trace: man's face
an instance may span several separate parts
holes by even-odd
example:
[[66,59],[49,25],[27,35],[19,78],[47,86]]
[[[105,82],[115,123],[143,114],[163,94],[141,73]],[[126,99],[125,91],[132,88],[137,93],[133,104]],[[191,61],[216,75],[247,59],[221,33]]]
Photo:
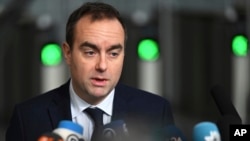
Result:
[[105,19],[92,22],[90,21],[90,17],[86,16],[78,21],[75,27],[74,34],[73,45],[71,51],[67,43],[63,43],[63,49],[66,61],[70,69],[74,89],[77,94],[83,99],[88,102],[92,104],[98,104],[116,85],[121,75],[123,65],[124,55],[124,50],[125,34],[121,24],[115,19]]

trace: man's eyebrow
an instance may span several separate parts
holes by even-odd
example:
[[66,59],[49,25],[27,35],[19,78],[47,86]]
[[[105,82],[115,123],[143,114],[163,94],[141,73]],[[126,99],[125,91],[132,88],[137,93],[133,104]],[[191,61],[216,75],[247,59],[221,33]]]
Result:
[[87,42],[82,42],[84,43],[80,44],[80,47],[89,47],[94,49],[98,49],[98,47],[94,44]]
[[[85,41],[87,42],[82,42],[84,43],[80,44],[80,47],[90,47],[90,48],[98,50],[98,46],[89,42]],[[116,49],[121,49],[124,47],[120,44],[115,44],[117,45],[113,45],[107,50],[110,51]]]
[[117,49],[121,49],[120,50],[124,47],[120,44],[116,44],[118,45],[113,45],[107,50],[109,51]]

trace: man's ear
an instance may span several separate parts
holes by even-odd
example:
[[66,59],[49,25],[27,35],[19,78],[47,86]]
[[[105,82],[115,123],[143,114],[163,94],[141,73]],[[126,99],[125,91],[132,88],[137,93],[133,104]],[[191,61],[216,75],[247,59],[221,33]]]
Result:
[[69,65],[71,61],[70,62],[71,58],[71,49],[67,42],[64,42],[62,45],[63,54],[65,59],[66,63]]

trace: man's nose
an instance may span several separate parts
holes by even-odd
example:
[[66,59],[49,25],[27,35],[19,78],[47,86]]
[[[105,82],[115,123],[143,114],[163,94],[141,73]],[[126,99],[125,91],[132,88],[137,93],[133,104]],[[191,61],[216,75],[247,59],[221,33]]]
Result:
[[101,72],[106,71],[107,67],[107,59],[105,55],[100,55],[100,56],[97,61],[96,66],[96,70],[97,70]]

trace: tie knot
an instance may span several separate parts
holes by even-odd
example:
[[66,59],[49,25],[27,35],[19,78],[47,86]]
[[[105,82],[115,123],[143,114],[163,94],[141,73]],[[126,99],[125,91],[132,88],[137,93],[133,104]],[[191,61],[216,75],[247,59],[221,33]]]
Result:
[[95,124],[95,126],[98,126],[103,125],[103,111],[101,109],[97,108],[87,108],[85,111],[93,120]]

